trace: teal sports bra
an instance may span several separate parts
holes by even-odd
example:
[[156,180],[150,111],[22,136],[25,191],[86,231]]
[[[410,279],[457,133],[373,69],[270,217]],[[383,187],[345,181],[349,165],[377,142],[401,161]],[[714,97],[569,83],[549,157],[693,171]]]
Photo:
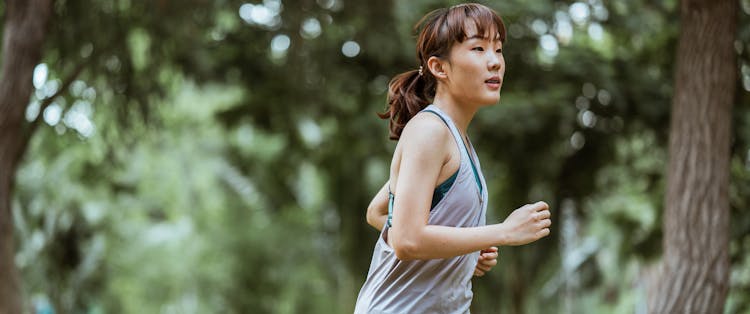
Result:
[[[434,190],[431,204],[430,211],[442,200],[445,195],[450,189],[456,179],[460,169],[447,179],[437,187]],[[388,215],[386,224],[389,228],[392,227],[391,221],[392,220],[394,196],[389,187],[389,192]]]
[[[450,189],[457,177],[460,169],[460,165],[454,174],[434,189],[430,210],[431,212]],[[390,190],[390,184],[389,186],[389,191],[388,214],[386,225],[388,228],[392,227],[393,206],[395,195]],[[469,158],[471,164],[475,179],[481,193],[482,189],[482,185],[479,179],[476,167],[472,159]],[[426,112],[430,112],[436,115],[447,125],[449,124],[441,115],[434,111],[430,110],[423,110]],[[466,144],[462,141],[461,141],[465,148]]]

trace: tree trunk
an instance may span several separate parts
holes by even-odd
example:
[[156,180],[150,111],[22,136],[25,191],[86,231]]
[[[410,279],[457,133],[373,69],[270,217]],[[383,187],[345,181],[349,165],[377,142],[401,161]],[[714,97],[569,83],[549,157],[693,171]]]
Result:
[[722,313],[728,290],[729,276],[729,198],[730,124],[736,84],[736,57],[733,46],[737,26],[738,0],[684,0],[681,4],[681,28],[677,54],[677,62],[670,134],[668,181],[664,217],[664,253],[659,272],[653,283],[649,301],[649,313]]
[[21,157],[24,152],[29,135],[24,132],[25,110],[33,90],[32,79],[33,70],[40,60],[43,43],[52,9],[52,0],[7,0],[6,5],[2,52],[2,60],[0,88],[0,314],[11,314],[22,313],[22,294],[19,276],[14,260],[15,253],[14,244],[12,215],[10,206],[15,174]]

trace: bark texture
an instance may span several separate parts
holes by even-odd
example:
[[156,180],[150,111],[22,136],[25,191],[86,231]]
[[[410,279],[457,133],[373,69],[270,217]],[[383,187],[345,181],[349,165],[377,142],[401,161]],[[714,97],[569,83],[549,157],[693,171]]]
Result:
[[737,29],[738,0],[683,0],[681,4],[681,28],[678,46],[674,94],[670,129],[668,181],[664,215],[664,255],[653,283],[648,306],[650,313],[722,313],[728,290],[730,268],[729,257],[729,176],[731,115],[736,85],[736,56],[733,46]]
[[10,206],[15,174],[20,160],[25,150],[30,135],[25,130],[25,111],[33,90],[32,77],[34,68],[40,61],[43,44],[52,10],[52,0],[7,0],[6,5],[2,52],[2,65],[0,69],[0,214],[0,314],[15,314],[24,312],[22,292],[18,271],[14,261],[15,256],[12,215]]

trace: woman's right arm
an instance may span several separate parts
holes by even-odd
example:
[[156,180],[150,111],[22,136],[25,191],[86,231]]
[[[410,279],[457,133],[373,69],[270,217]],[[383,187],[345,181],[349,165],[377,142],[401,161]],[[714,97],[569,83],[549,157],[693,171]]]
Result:
[[397,180],[394,184],[397,196],[394,203],[392,226],[389,232],[389,241],[400,260],[446,258],[466,254],[497,245],[520,245],[532,242],[549,234],[551,222],[547,203],[539,202],[523,206],[509,215],[503,223],[484,226],[463,228],[428,224],[430,202],[435,184],[450,145],[456,145],[451,135],[444,127],[441,121],[429,116],[415,116],[404,129],[400,141],[402,148]]
[[388,215],[388,204],[389,200],[388,191],[389,180],[384,185],[375,196],[372,200],[368,207],[366,216],[368,224],[369,224],[373,227],[379,231],[382,231]]

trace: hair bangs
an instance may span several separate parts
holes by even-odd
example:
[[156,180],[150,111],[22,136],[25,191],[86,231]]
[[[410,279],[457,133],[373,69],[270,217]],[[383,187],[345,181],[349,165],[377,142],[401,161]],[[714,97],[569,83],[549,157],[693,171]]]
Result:
[[[469,3],[454,6],[450,8],[446,15],[444,23],[444,29],[447,33],[447,37],[456,42],[462,42],[466,40],[470,37],[478,36],[484,39],[497,39],[504,43],[506,38],[506,32],[504,24],[500,16],[493,10],[477,4]],[[476,31],[476,33],[469,34],[469,31]]]

